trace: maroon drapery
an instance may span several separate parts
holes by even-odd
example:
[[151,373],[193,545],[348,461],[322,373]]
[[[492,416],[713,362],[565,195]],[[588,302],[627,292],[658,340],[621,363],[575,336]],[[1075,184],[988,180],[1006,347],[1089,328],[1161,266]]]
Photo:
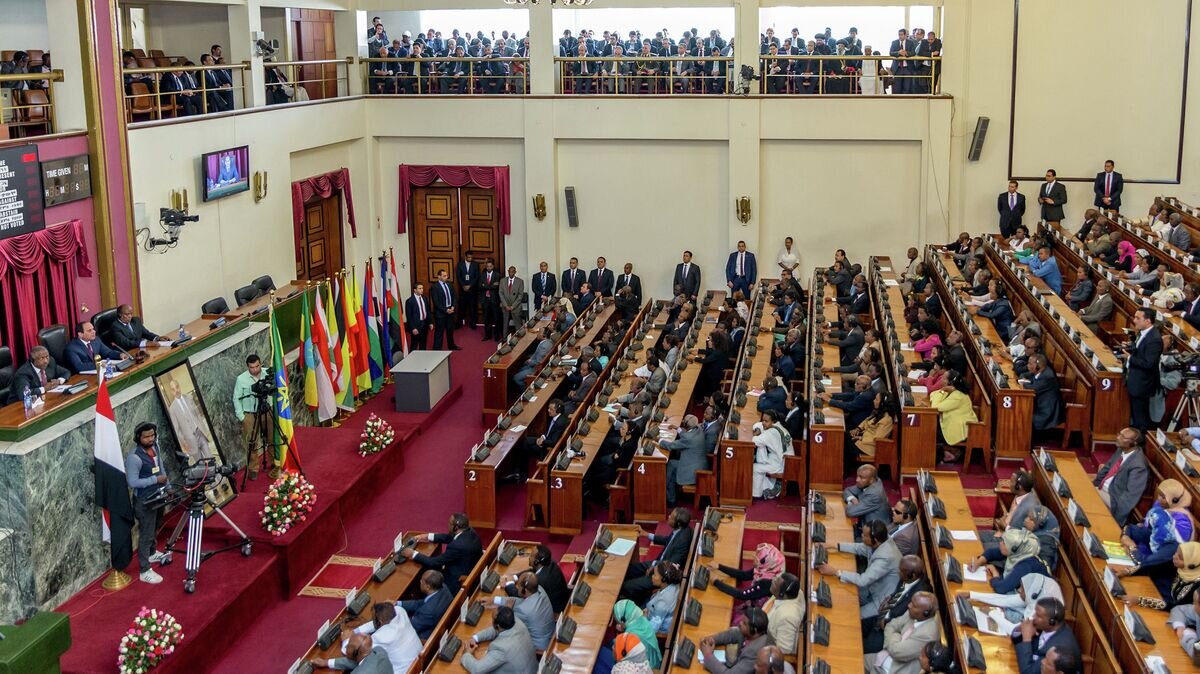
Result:
[[453,187],[460,187],[472,185],[487,189],[495,189],[497,213],[503,235],[511,234],[510,209],[510,178],[508,166],[461,166],[439,165],[412,165],[400,164],[399,172],[398,233],[405,233],[409,215],[409,206],[412,196],[412,186],[421,187],[430,185],[439,180]]
[[75,281],[78,276],[92,276],[81,225],[77,219],[32,233],[0,240],[0,302],[4,304],[3,323],[3,342],[13,348],[15,360],[22,360],[25,353],[37,343],[37,332],[42,327],[56,323],[71,324],[76,320],[74,311]]
[[299,259],[304,229],[304,204],[314,197],[329,198],[337,189],[342,193],[352,237],[356,237],[357,233],[349,172],[347,167],[321,175],[292,182],[292,199],[294,222],[294,236],[297,258]]

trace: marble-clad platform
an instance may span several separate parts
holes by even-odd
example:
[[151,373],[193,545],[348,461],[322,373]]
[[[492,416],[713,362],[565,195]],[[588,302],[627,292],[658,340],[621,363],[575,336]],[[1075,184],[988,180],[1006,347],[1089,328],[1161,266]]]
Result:
[[[0,622],[9,622],[26,614],[30,608],[52,609],[102,573],[108,567],[109,551],[101,539],[100,511],[94,505],[93,451],[94,408],[87,408],[30,437],[14,442],[0,442],[0,530],[12,530],[0,556],[0,578],[7,581],[5,565],[15,570],[21,586],[33,592],[0,591]],[[269,362],[269,326],[257,322],[188,356],[218,443],[227,460],[242,464],[241,426],[232,412],[232,393],[235,377],[245,369],[245,355],[257,353]],[[132,429],[142,421],[157,423],[161,449],[170,475],[178,476],[174,460],[177,444],[152,378],[146,377],[111,395],[115,418],[125,452],[133,446]],[[312,423],[312,416],[302,404],[302,391],[292,389],[293,407],[299,424]]]

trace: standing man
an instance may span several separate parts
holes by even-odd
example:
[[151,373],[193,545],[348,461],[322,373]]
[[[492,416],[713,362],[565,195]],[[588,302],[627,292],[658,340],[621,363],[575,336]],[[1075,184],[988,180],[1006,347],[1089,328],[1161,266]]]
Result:
[[539,265],[539,272],[531,278],[532,301],[534,311],[545,304],[555,295],[557,288],[557,280],[554,274],[548,271],[548,262],[542,261]]
[[412,350],[427,350],[427,338],[431,320],[431,313],[428,300],[424,295],[424,285],[419,283],[415,287],[412,294],[406,301],[404,314],[406,323],[405,329],[409,331]]
[[1121,173],[1114,171],[1115,163],[1111,159],[1105,161],[1103,172],[1097,174],[1094,182],[1095,206],[1106,211],[1115,211],[1119,212],[1121,203],[1121,194],[1123,190],[1123,178]]
[[1007,239],[1014,235],[1017,227],[1021,225],[1021,221],[1025,211],[1025,196],[1018,192],[1018,183],[1014,180],[1009,180],[1007,191],[1000,194],[997,201],[997,207],[999,214],[999,225],[1002,236]]
[[741,290],[746,298],[752,297],[751,288],[755,283],[757,278],[757,271],[755,255],[747,251],[745,241],[738,241],[737,250],[729,255],[725,271],[727,282],[731,297],[736,291]]
[[690,250],[684,250],[682,257],[682,262],[677,264],[673,279],[673,291],[676,296],[682,295],[689,300],[695,300],[701,285],[701,271],[698,265],[692,263],[692,254]]
[[443,338],[445,338],[448,350],[461,350],[454,342],[454,334],[457,308],[452,287],[448,280],[449,276],[444,268],[438,274],[438,279],[432,294],[432,300],[434,308],[434,350],[442,350]]
[[259,427],[264,429],[267,421],[267,410],[264,400],[260,401],[253,391],[253,385],[261,380],[264,374],[260,357],[252,353],[246,359],[247,369],[236,377],[233,395],[233,406],[234,412],[242,427],[242,437],[246,450],[246,468],[249,472],[248,479],[257,480],[263,449],[259,444],[260,437],[255,437],[254,430],[256,417],[259,421]]
[[1163,350],[1161,335],[1154,323],[1153,310],[1148,308],[1138,308],[1134,314],[1133,325],[1137,333],[1133,341],[1125,347],[1126,357],[1126,383],[1131,405],[1132,426],[1144,432],[1151,427],[1152,423],[1149,411],[1149,400],[1159,389],[1160,361]]
[[1038,201],[1041,206],[1041,217],[1049,224],[1058,225],[1064,217],[1063,206],[1067,201],[1067,193],[1065,187],[1056,181],[1056,171],[1049,168],[1046,172],[1046,181],[1041,188]]
[[467,250],[463,260],[456,266],[456,273],[459,290],[458,313],[457,320],[470,329],[475,330],[477,313],[478,287],[480,272],[479,264],[473,261],[473,251]]
[[891,43],[889,54],[893,57],[892,70],[894,81],[892,94],[907,94],[912,92],[910,77],[911,73],[909,63],[906,59],[911,56],[916,46],[913,40],[909,39],[907,29],[901,28],[898,32],[898,38]]
[[146,583],[157,584],[162,582],[162,577],[153,570],[152,565],[162,559],[163,553],[157,551],[155,545],[157,530],[161,521],[162,507],[151,507],[148,503],[159,494],[168,480],[157,444],[157,426],[148,422],[144,422],[135,427],[134,436],[137,444],[124,460],[127,484],[134,492],[134,513],[139,529],[137,549],[141,580]]
[[482,341],[493,339],[499,341],[502,337],[499,284],[501,275],[495,270],[493,260],[487,259],[480,280],[480,290],[482,294],[482,302],[484,327]]
[[524,300],[524,281],[516,276],[516,266],[508,266],[508,276],[500,284],[499,292],[503,323],[499,337],[503,337],[517,330],[522,321],[521,310]]
[[578,260],[575,256],[569,259],[569,269],[562,271],[562,280],[561,284],[563,296],[568,298],[574,304],[578,303],[581,286],[586,282],[586,275],[582,270],[578,269]]
[[599,296],[609,298],[613,297],[614,285],[614,281],[613,272],[606,268],[606,259],[603,257],[597,257],[597,267],[590,272],[588,276],[588,282],[593,292]]
[[640,307],[642,300],[642,290],[640,277],[633,273],[633,264],[628,262],[624,264],[624,273],[619,276],[616,281],[616,288],[619,292],[620,288],[630,287],[637,303]]

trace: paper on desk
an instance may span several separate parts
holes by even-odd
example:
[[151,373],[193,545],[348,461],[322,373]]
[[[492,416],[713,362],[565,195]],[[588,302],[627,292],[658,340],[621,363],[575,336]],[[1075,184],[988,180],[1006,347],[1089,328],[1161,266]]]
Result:
[[510,428],[510,432],[519,433],[523,431],[527,428],[525,425],[518,425]]
[[884,279],[885,286],[899,287],[899,282],[893,279]]
[[977,531],[971,530],[951,530],[951,535],[954,540],[971,541],[979,541]]
[[636,541],[622,538],[616,538],[605,550],[605,552],[612,555],[623,556],[627,555],[636,545]]
[[601,409],[605,412],[611,414],[615,413],[618,410],[614,403],[613,403]]
[[764,392],[764,390],[759,388],[748,390],[747,395],[756,397],[761,396]]
[[911,392],[916,393],[928,393],[928,387],[924,386],[911,386],[910,388]]
[[65,384],[61,384],[50,389],[48,392],[53,393],[61,393],[67,390],[69,386]]
[[[726,663],[726,650],[722,647],[713,650],[713,657],[719,662]],[[703,653],[697,649],[696,654],[699,662],[703,666],[705,659]]]
[[537,401],[539,397],[535,396],[531,396],[527,402],[532,403]]
[[926,371],[914,369],[909,371],[907,375],[906,375],[908,379],[915,381],[926,374]]
[[891,272],[892,268],[888,266],[880,266],[879,269],[882,272]]
[[157,341],[157,345],[164,348],[172,346],[172,342],[168,340]]
[[649,378],[652,374],[648,367],[644,365],[634,371],[634,375],[641,378]]
[[1003,610],[994,607],[986,612],[976,606],[974,609],[978,628],[982,633],[999,636],[1010,636],[1018,625],[1008,621],[1004,616]]
[[822,385],[827,386],[831,386],[833,382],[832,379],[828,378],[822,378],[821,381]]
[[981,567],[972,572],[967,565],[963,565],[963,574],[964,580],[968,580],[978,582],[988,582],[988,577],[985,567]]

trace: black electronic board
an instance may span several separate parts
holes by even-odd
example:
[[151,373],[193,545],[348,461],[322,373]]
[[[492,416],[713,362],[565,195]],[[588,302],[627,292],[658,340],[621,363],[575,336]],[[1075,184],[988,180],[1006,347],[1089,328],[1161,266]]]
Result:
[[41,172],[36,144],[4,148],[0,148],[0,240],[45,229]]

